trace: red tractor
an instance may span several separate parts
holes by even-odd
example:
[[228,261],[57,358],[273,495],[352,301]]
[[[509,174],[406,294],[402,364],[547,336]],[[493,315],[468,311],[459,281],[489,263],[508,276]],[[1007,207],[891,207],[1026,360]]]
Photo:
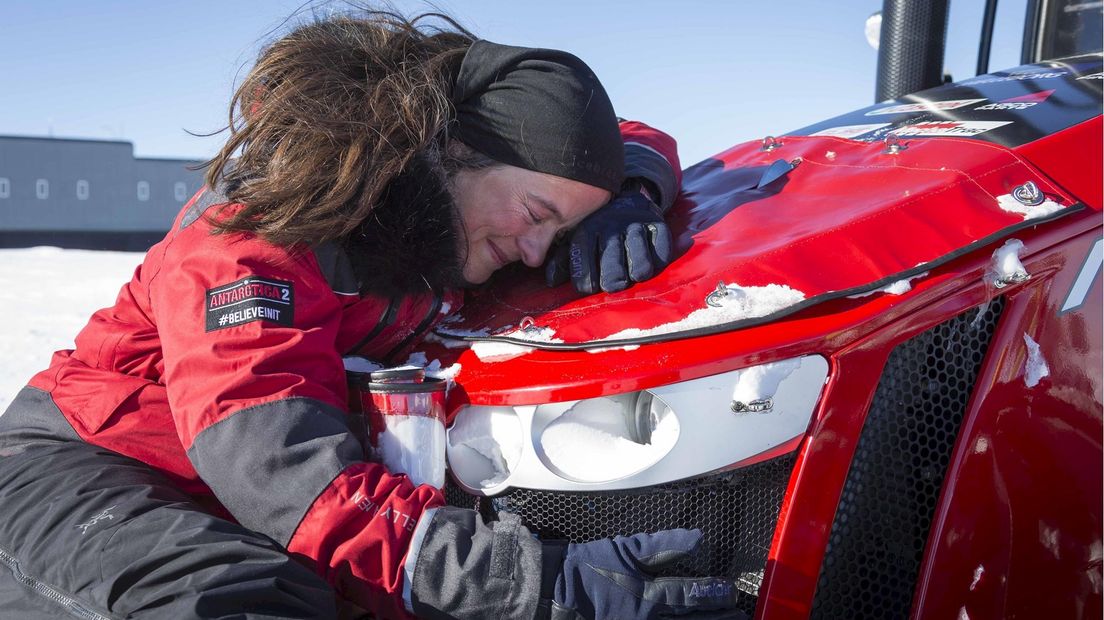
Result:
[[1102,135],[1101,2],[1029,1],[1024,66],[940,85],[947,2],[890,2],[883,11],[879,97],[888,101],[784,135],[738,145],[686,170],[682,196],[669,216],[679,256],[660,276],[619,293],[580,297],[568,286],[547,290],[538,274],[517,269],[437,331],[427,358],[460,365],[450,397],[447,500],[493,517],[515,512],[540,536],[578,541],[673,527],[701,527],[707,540],[699,556],[674,572],[731,577],[738,582],[745,613],[760,618],[1100,618],[1102,609]]

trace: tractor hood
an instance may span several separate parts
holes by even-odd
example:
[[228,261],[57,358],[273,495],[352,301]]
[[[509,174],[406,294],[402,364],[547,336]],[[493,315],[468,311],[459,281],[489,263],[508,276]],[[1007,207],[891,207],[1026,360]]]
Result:
[[[765,323],[832,299],[871,293],[906,282],[957,257],[1020,230],[1064,215],[1084,206],[1014,147],[1023,141],[1100,118],[1100,55],[1072,62],[1025,67],[934,89],[899,102],[883,103],[788,135],[739,145],[686,170],[682,195],[667,217],[676,240],[677,259],[657,277],[618,293],[580,296],[568,285],[548,290],[538,272],[519,268],[500,275],[493,286],[474,292],[465,308],[436,331],[439,337],[480,342],[483,352],[494,353],[491,344],[542,349],[609,349],[719,333]],[[965,109],[974,115],[993,114],[990,120],[962,120]],[[1025,121],[1035,107],[1038,119]]]

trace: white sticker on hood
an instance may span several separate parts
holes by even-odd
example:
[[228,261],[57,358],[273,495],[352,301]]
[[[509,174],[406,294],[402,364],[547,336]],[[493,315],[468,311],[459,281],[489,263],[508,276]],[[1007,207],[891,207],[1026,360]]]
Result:
[[902,127],[893,130],[893,134],[899,136],[974,136],[1012,123],[1014,121],[930,121]]
[[[809,136],[822,136],[846,138],[854,138],[862,135],[890,125],[890,123],[872,123],[870,124],[863,124],[833,127],[814,132]],[[828,160],[834,159],[834,153]]]
[[948,110],[959,108],[988,100],[984,98],[938,101],[930,101],[908,104],[895,105],[866,112],[864,116],[870,116],[919,112],[926,112]]

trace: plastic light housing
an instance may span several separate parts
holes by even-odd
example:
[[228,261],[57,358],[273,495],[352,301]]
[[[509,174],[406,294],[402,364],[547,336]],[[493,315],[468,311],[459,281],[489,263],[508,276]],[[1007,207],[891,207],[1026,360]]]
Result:
[[827,379],[829,363],[820,355],[808,355],[644,390],[577,401],[513,407],[469,405],[460,410],[448,431],[447,452],[450,471],[461,487],[474,494],[496,495],[513,488],[573,491],[617,490],[644,487],[683,479],[734,466],[747,465],[794,446],[806,432]]

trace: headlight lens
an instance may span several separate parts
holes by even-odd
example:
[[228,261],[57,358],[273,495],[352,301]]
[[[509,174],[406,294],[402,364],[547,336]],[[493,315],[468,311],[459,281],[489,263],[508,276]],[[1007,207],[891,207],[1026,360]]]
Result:
[[665,456],[677,442],[679,431],[678,421],[671,408],[647,391],[578,401],[548,424],[539,435],[537,449],[545,464],[565,478],[582,482],[603,482],[631,475],[653,465]]
[[458,414],[448,432],[447,452],[450,464],[455,474],[477,483],[482,487],[493,487],[505,480],[519,463],[523,446],[521,421],[515,411],[508,407],[467,407]]
[[691,477],[734,465],[748,464],[782,449],[791,450],[806,432],[827,377],[828,363],[822,356],[810,355],[751,367],[642,391],[576,401],[513,407],[466,406],[458,414],[449,429],[447,446],[449,466],[456,480],[471,493],[494,495],[514,487],[566,491],[638,488]]

